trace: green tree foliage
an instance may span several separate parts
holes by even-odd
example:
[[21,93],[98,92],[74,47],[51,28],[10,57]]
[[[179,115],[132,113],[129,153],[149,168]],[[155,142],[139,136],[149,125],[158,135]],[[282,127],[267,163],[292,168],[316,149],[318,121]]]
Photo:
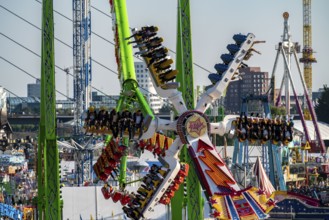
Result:
[[282,116],[286,115],[286,112],[284,107],[279,107],[271,106],[271,113],[272,117],[274,117],[278,115],[282,115]]
[[329,90],[327,86],[325,84],[324,89],[324,90],[321,95],[322,96],[318,99],[318,103],[315,107],[315,111],[317,115],[318,120],[327,123],[329,123],[329,119],[328,115],[329,109]]

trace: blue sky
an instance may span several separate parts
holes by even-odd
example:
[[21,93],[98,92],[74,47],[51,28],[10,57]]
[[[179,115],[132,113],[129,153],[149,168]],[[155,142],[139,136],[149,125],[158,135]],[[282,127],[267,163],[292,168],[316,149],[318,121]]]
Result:
[[[246,63],[250,66],[260,66],[263,71],[272,72],[276,53],[275,47],[281,39],[283,31],[283,20],[282,15],[286,10],[290,15],[289,22],[293,42],[302,43],[303,20],[302,15],[302,0],[230,0],[207,0],[201,1],[191,0],[192,43],[193,47],[193,58],[194,62],[210,71],[215,71],[213,67],[216,63],[221,62],[220,55],[227,52],[226,45],[233,42],[232,36],[237,33],[254,33],[258,40],[266,40],[265,44],[255,46],[263,55],[255,55]],[[22,1],[14,0],[0,0],[0,56],[13,63],[36,77],[40,77],[40,58],[7,39],[5,35],[9,37],[40,55],[41,36],[40,31],[8,12],[4,7],[37,26],[41,27],[41,4],[35,0],[26,0]],[[159,35],[164,38],[164,45],[175,51],[176,43],[176,23],[177,1],[143,0],[127,0],[128,14],[131,27],[140,27],[146,25],[156,25],[160,27]],[[313,64],[313,90],[315,91],[329,83],[329,78],[327,71],[329,45],[327,41],[329,33],[329,16],[328,12],[329,0],[317,0],[312,2],[313,47],[318,63]],[[0,85],[20,96],[27,96],[27,83],[34,83],[35,80],[0,58]],[[93,86],[103,91],[107,94],[118,94],[120,86],[116,75],[93,62]],[[117,69],[114,57],[114,46],[92,34],[92,58],[113,70]],[[113,42],[112,23],[111,19],[92,8],[92,31]],[[66,43],[72,46],[72,23],[55,12],[54,16],[55,24],[55,36]],[[73,50],[55,40],[55,63],[62,68],[73,66]],[[64,0],[55,0],[53,9],[72,19],[72,1]],[[211,83],[207,77],[209,73],[194,65],[194,79],[195,85],[207,85]],[[66,74],[56,68],[56,86],[59,91],[66,94]],[[108,14],[111,9],[107,0],[91,0],[92,6]],[[276,73],[278,85],[281,80],[283,67],[283,62],[281,57]],[[293,77],[299,93],[302,93],[294,62],[293,65]],[[70,90],[68,95],[72,97],[72,78],[70,78]],[[57,95],[57,99],[63,99],[63,96]]]

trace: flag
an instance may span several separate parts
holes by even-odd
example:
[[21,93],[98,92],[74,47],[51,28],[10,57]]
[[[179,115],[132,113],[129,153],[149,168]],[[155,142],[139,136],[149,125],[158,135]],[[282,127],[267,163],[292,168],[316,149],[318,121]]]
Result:
[[266,173],[263,167],[259,158],[260,157],[258,157],[254,166],[253,172],[257,178],[258,182],[258,186],[261,190],[265,192],[265,194],[269,197],[275,190],[275,189],[272,184],[268,178]]

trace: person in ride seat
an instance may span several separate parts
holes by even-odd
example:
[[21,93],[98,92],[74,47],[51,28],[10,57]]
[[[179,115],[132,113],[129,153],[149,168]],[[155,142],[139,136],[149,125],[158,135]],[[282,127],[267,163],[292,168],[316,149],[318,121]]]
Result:
[[97,117],[97,121],[96,125],[97,129],[103,129],[103,126],[105,121],[106,115],[106,111],[104,107],[101,107],[99,112],[98,113]]
[[139,135],[143,134],[142,133],[142,125],[144,118],[142,113],[140,109],[138,109],[133,115],[133,120],[134,124],[133,131],[133,136],[134,136],[136,131],[139,131]]
[[120,137],[123,137],[124,132],[128,129],[129,137],[130,141],[132,138],[132,133],[133,121],[131,112],[129,112],[126,108],[121,114],[120,123],[119,121],[120,131]]
[[86,126],[90,128],[93,126],[95,126],[96,114],[95,108],[92,106],[90,107],[89,108],[87,112],[87,116],[85,120]]
[[273,128],[274,126],[274,144],[279,144],[277,143],[283,140],[283,135],[282,124],[281,117],[278,117],[274,119]]
[[237,135],[239,139],[240,142],[244,142],[248,137],[249,135],[249,131],[250,129],[248,125],[248,119],[245,113],[246,112],[241,112],[240,116],[240,120],[239,121],[236,129]]
[[110,128],[112,132],[114,138],[117,138],[118,137],[119,129],[119,125],[120,115],[114,108],[112,111],[111,109],[109,120]]
[[105,109],[105,114],[104,119],[102,123],[102,128],[103,126],[104,130],[109,130],[110,128],[110,116],[108,111],[106,110]]

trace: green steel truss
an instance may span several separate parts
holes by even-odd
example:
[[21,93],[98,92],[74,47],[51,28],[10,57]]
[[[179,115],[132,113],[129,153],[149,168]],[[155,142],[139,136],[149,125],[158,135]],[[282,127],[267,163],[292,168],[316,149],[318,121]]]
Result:
[[[178,3],[177,31],[176,66],[179,72],[175,80],[180,83],[179,90],[182,92],[184,100],[188,109],[194,109],[195,106],[194,101],[193,67],[192,52],[191,26],[190,21],[190,0],[179,0]],[[203,200],[201,192],[201,186],[197,176],[193,161],[187,152],[187,145],[182,150],[180,158],[182,162],[187,162],[190,166],[189,173],[186,179],[185,186],[186,184],[186,194],[184,194],[184,186],[182,185],[173,198],[171,203],[172,215],[172,219],[183,219],[182,210],[186,210],[187,205],[187,219],[199,220],[203,219]]]
[[192,48],[191,36],[190,13],[190,5],[189,0],[179,0],[178,3],[177,31],[176,59],[176,68],[178,69],[179,73],[176,78],[176,79],[180,84],[179,90],[182,92],[185,102],[187,109],[194,109],[195,105],[194,100],[194,94],[193,71]]
[[56,118],[55,103],[56,99],[55,94],[55,73],[54,68],[55,64],[54,59],[54,31],[53,8],[53,0],[43,0],[42,9],[42,43],[41,80],[40,124],[39,125],[38,162],[38,167],[37,171],[38,175],[38,219],[52,219],[57,220],[62,218],[62,206],[63,204],[60,198],[59,165],[59,156],[56,137]]

